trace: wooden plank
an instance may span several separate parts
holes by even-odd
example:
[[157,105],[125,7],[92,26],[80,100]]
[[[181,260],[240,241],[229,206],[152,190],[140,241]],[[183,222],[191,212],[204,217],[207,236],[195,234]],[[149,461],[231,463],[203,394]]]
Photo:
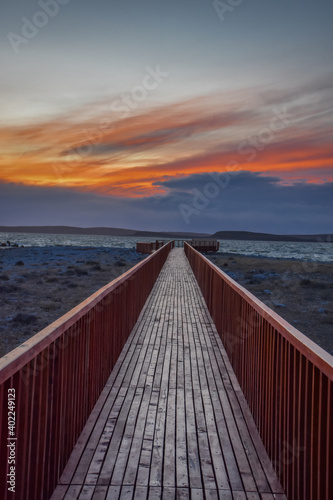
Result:
[[208,436],[204,412],[203,408],[202,395],[200,391],[194,391],[194,396],[195,410],[197,426],[197,434],[200,458],[201,467],[202,479],[205,489],[215,489],[216,486],[214,473],[210,451]]
[[245,492],[243,491],[233,491],[233,500],[247,500],[247,497]]
[[203,497],[207,500],[217,500],[221,499],[226,500],[232,499],[230,492],[224,490],[220,492],[218,490],[214,489],[206,489],[204,493],[205,496]]
[[[202,489],[202,483],[199,448],[198,444],[196,423],[195,416],[193,394],[192,386],[185,391],[186,417],[186,425],[187,441],[188,445],[187,452],[189,475],[189,482],[191,489]],[[185,371],[190,370],[188,366]]]
[[54,491],[50,499],[51,500],[63,500],[65,496],[68,489],[68,485],[58,485],[56,489]]
[[107,494],[106,500],[118,500],[120,496],[121,488],[121,486],[110,485],[108,489]]
[[138,472],[137,473],[136,485],[143,486],[148,486],[149,482],[150,469],[153,443],[153,441],[149,440],[143,440],[141,452],[139,460]]
[[160,500],[162,495],[162,488],[160,487],[150,487],[149,489],[148,500]]
[[[137,388],[134,395],[129,412],[127,416],[126,423],[115,463],[113,470],[111,484],[115,485],[119,485],[123,484],[123,480],[131,447],[135,429],[136,422],[142,398],[143,391],[142,388]],[[111,443],[112,446],[112,440]]]
[[[122,390],[118,392],[118,388],[113,388],[109,392],[109,396],[103,410],[100,414],[93,431],[90,436],[89,443],[85,448],[81,456],[79,464],[74,473],[73,482],[83,482],[85,481],[91,484],[96,484],[97,480],[97,474],[99,471],[99,464],[101,464],[103,460],[113,433],[116,418],[111,412],[111,417],[110,415],[111,407],[115,411],[114,409],[121,406],[125,397]],[[64,473],[60,481],[65,482],[66,480],[66,476]],[[80,439],[84,440],[84,435]],[[85,479],[88,474],[89,478]],[[95,476],[95,481],[92,477]],[[90,428],[86,431],[89,432]]]
[[[92,433],[89,425],[87,429],[88,438],[85,434],[85,430],[78,440],[83,444],[79,444],[78,454],[82,454],[75,469],[76,448],[74,448],[73,456],[70,457],[70,461],[74,461],[70,464],[70,470],[68,474],[66,468],[61,478],[61,482],[65,483],[71,473],[73,474],[72,482],[77,484],[82,483],[86,480],[86,476],[88,472],[94,454],[96,454],[96,463],[99,456],[100,448],[104,446],[103,444],[104,440],[103,432],[107,433],[110,423],[108,420],[111,409],[116,405],[121,405],[125,397],[126,392],[113,387],[109,394],[107,401],[95,422],[95,425]],[[90,478],[92,485],[97,482]],[[88,442],[84,443],[84,439],[88,439]],[[105,430],[105,422],[108,422],[108,423]],[[80,448],[84,446],[83,453]],[[74,467],[74,475],[71,471]]]
[[174,488],[164,487],[163,489],[162,496],[162,500],[175,500],[176,496],[176,489]]
[[116,425],[110,444],[107,454],[100,473],[98,479],[98,484],[103,484],[107,485],[110,484],[110,479],[112,475],[117,458],[118,452],[122,439],[124,431],[126,424],[127,418],[134,396],[135,392],[135,388],[129,387],[123,404],[117,420]]
[[132,500],[134,493],[134,487],[132,486],[123,486],[121,489],[121,494],[120,492],[119,500]]
[[[192,488],[190,490],[191,500],[204,500],[208,498],[210,498],[218,500],[218,495],[214,498],[215,497],[210,497],[204,494],[204,489]],[[207,490],[210,491],[216,491],[214,490]],[[216,493],[217,495],[217,492]]]
[[79,500],[91,500],[93,497],[95,489],[95,486],[84,485],[80,493]]
[[189,486],[189,482],[187,462],[187,453],[186,430],[185,403],[184,390],[180,389],[177,389],[176,394],[176,484],[178,488],[187,487]]
[[176,496],[177,500],[188,500],[190,494],[188,488],[176,488]]
[[139,410],[138,416],[128,460],[124,477],[123,484],[126,485],[135,485],[138,472],[141,451],[143,446],[143,440],[146,420],[151,394],[151,387],[146,387],[144,391],[143,396]]
[[148,495],[148,487],[144,486],[136,486],[134,493],[134,500],[146,500]]
[[175,437],[176,415],[176,390],[170,388],[168,393],[167,410],[166,420],[165,443],[165,456],[168,459],[164,461],[164,467],[163,482],[164,486],[170,487],[175,487],[176,483],[176,470],[175,459],[176,461],[175,452],[176,448]]
[[78,499],[82,488],[82,485],[71,485],[67,490],[65,497],[64,495],[64,500],[74,500]]
[[147,417],[145,430],[144,439],[147,440],[153,441],[154,437],[155,429],[155,423],[156,419],[157,407],[159,395],[158,391],[154,390],[153,390],[151,394],[151,396],[149,404]]
[[263,493],[260,497],[258,493],[254,492],[246,492],[246,496],[247,500],[264,500],[265,498],[265,495],[267,495],[269,496],[265,499],[267,500],[273,500],[273,495],[265,493]]
[[149,484],[152,487],[162,486],[163,476],[164,447],[165,437],[165,422],[166,418],[167,396],[167,391],[159,392],[159,397],[158,401],[157,412],[154,437],[153,443],[152,456],[150,476],[150,480]]
[[219,436],[217,431],[214,413],[214,408],[210,398],[210,394],[206,393],[203,396],[204,409],[206,417],[206,421],[208,436],[208,438],[210,445],[213,466],[214,468],[216,485],[218,489],[223,490],[230,490],[228,478],[222,450],[219,440]]

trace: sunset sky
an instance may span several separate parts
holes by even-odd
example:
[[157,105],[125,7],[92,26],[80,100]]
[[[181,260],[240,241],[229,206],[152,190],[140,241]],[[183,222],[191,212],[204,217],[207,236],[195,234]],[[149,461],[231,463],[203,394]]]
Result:
[[331,0],[230,0],[222,1],[200,0],[38,0],[2,0],[0,8],[1,55],[0,100],[0,225],[49,225],[104,226],[151,230],[203,231],[234,230],[263,231],[273,233],[323,233],[333,231],[333,133],[333,37],[332,32],[333,4]]

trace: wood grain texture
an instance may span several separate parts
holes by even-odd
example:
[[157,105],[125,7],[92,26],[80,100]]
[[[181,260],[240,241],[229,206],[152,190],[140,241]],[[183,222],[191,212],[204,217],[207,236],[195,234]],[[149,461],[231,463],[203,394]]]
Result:
[[273,499],[278,494],[284,499],[283,491],[269,461],[223,346],[182,248],[175,248],[171,252],[128,340],[85,431],[83,432],[51,500],[62,499],[70,491],[79,491],[77,498],[138,499],[208,499],[263,498],[264,494]]

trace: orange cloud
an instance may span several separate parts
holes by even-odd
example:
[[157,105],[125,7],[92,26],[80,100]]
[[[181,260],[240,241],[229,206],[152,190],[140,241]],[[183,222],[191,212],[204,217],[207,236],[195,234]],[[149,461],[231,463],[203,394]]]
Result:
[[229,103],[227,97],[223,99],[217,96],[192,100],[142,111],[126,118],[111,117],[106,113],[92,119],[83,119],[82,109],[69,116],[29,126],[0,128],[1,158],[0,181],[42,186],[61,186],[121,197],[141,197],[163,193],[165,188],[156,185],[168,176],[181,176],[212,171],[225,171],[231,168],[235,169],[278,174],[290,182],[301,175],[311,182],[319,182],[323,175],[326,180],[333,180],[330,135],[329,127],[322,129],[318,138],[318,120],[306,123],[282,124],[275,130],[268,128],[272,122],[272,112],[246,104],[245,93],[237,102]]

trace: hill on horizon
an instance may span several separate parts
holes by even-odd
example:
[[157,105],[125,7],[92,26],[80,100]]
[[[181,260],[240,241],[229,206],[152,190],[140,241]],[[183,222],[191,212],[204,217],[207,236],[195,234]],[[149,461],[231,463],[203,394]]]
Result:
[[60,234],[83,235],[94,235],[117,236],[152,237],[179,238],[190,238],[209,237],[209,233],[182,232],[150,231],[144,231],[120,228],[98,227],[90,227],[86,228],[71,226],[0,226],[0,232],[34,233],[49,234]]
[[95,235],[140,237],[186,239],[193,238],[207,238],[223,240],[272,241],[299,242],[318,242],[333,243],[333,234],[298,235],[281,235],[266,233],[243,231],[219,231],[212,234],[206,233],[184,232],[176,231],[172,232],[162,231],[143,231],[131,229],[100,227],[90,227],[86,228],[71,226],[0,226],[0,232],[56,234],[87,235]]
[[261,233],[245,231],[219,231],[211,235],[212,238],[224,240],[236,240],[259,241],[274,241],[297,242],[321,242],[328,243],[333,242],[333,235],[331,234],[300,235],[280,235],[265,233]]

